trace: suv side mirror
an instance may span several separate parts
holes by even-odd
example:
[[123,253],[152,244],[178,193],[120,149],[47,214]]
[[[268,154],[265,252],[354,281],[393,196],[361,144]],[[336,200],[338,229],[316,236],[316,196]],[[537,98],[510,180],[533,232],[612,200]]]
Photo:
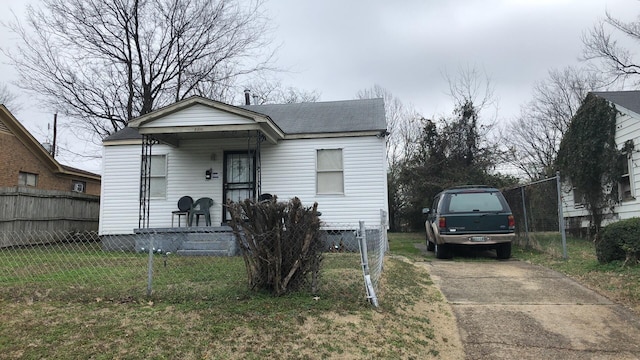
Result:
[[422,210],[422,214],[424,215],[428,215],[430,212],[430,208],[423,208]]

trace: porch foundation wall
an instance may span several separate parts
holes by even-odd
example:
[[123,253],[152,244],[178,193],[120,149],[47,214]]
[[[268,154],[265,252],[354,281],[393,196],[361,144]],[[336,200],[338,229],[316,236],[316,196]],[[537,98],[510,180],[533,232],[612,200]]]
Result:
[[[231,228],[226,226],[205,228],[201,227],[136,229],[135,234],[125,235],[102,235],[101,240],[103,251],[147,252],[151,247],[155,252],[169,253],[188,256],[235,256],[240,255],[236,240]],[[359,248],[356,229],[320,229],[320,238],[323,251],[334,252],[358,252]],[[367,239],[376,239],[380,234],[380,229],[366,229]]]

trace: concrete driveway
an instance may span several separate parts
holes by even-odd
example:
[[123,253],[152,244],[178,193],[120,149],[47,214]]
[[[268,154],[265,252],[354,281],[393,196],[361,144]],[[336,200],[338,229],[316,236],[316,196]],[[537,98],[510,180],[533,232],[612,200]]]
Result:
[[450,261],[434,259],[426,264],[434,281],[453,308],[467,359],[640,359],[640,320],[625,308],[614,303],[559,273],[545,268],[514,260],[506,261]]

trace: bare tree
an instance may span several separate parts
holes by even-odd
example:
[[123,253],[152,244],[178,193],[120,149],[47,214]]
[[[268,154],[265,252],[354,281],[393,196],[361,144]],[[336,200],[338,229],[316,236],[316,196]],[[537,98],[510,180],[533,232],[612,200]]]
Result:
[[455,76],[452,76],[445,71],[443,75],[447,81],[449,86],[449,95],[454,101],[455,107],[461,107],[466,103],[473,103],[476,110],[480,113],[490,107],[497,107],[497,100],[495,96],[495,91],[491,80],[484,70],[480,70],[477,66],[472,66],[468,65],[459,67]]
[[551,176],[555,172],[554,165],[562,137],[567,130],[572,119],[589,91],[597,90],[603,85],[603,81],[593,74],[583,69],[568,66],[562,69],[554,69],[549,71],[548,78],[537,83],[533,89],[533,98],[526,104],[522,106],[520,116],[507,125],[504,140],[509,149],[507,160],[531,180],[536,180],[542,177]]
[[0,84],[0,103],[6,106],[10,111],[15,112],[19,111],[21,109],[21,105],[19,104],[17,95],[9,90],[6,84]]
[[319,100],[320,96],[320,92],[316,90],[309,91],[289,86],[284,86],[281,80],[266,76],[258,76],[251,82],[246,87],[251,90],[253,101],[257,104],[287,104],[307,102],[315,102]]
[[262,12],[263,0],[239,1],[229,0],[42,0],[39,7],[28,6],[25,24],[17,19],[7,26],[23,41],[14,51],[6,53],[19,74],[19,85],[42,96],[47,105],[66,115],[75,118],[88,130],[101,136],[106,136],[124,127],[128,120],[189,96],[196,94],[224,101],[232,97],[231,91],[239,78],[248,74],[270,69],[272,53],[268,51],[270,26]]
[[375,83],[373,87],[359,91],[356,96],[359,99],[365,99],[382,98],[384,102],[385,108],[387,127],[389,134],[387,138],[387,160],[390,167],[403,159],[407,158],[411,153],[417,149],[416,142],[420,135],[420,123],[418,120],[422,117],[410,106],[403,104],[401,100],[393,95],[390,91]]
[[454,118],[441,118],[442,128],[458,129],[450,134],[449,146],[452,150],[456,149],[461,153],[467,153],[465,161],[473,162],[472,157],[478,157],[486,168],[497,165],[496,155],[500,153],[498,146],[499,134],[495,131],[498,117],[498,101],[496,97],[493,84],[488,74],[476,66],[460,66],[457,73],[454,77],[446,73],[444,75],[449,85],[449,94],[454,102]]
[[620,44],[616,39],[612,37],[610,30],[613,30],[623,34],[623,40],[630,40],[636,44],[640,39],[640,20],[629,22],[625,22],[614,17],[607,11],[604,18],[594,25],[593,28],[582,36],[583,48],[583,60],[591,60],[594,72],[605,74],[610,83],[619,82],[623,85],[627,80],[631,80],[634,86],[640,84],[640,65],[634,57],[634,53]]
[[362,99],[382,98],[384,102],[388,133],[387,138],[387,155],[388,169],[387,173],[388,187],[388,202],[390,230],[395,231],[400,229],[401,215],[405,208],[409,205],[399,180],[404,161],[410,158],[418,149],[418,142],[421,132],[421,126],[420,115],[415,112],[411,106],[406,106],[388,90],[375,83],[373,87],[359,91],[355,97]]

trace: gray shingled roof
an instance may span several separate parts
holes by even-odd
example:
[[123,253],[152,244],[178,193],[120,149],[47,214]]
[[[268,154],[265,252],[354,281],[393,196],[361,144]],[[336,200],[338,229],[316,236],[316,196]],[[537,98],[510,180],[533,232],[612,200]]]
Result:
[[126,127],[122,129],[113,134],[112,134],[104,139],[102,140],[105,141],[125,140],[134,139],[141,139],[142,137],[139,133],[137,129]]
[[386,130],[386,126],[384,104],[382,99],[366,99],[362,100],[355,100],[285,104],[251,105],[244,105],[239,107],[269,116],[286,134],[323,133],[366,131],[374,130],[379,131]]
[[[285,134],[307,134],[353,132],[366,131],[382,131],[387,130],[383,98],[376,99],[348,100],[343,101],[317,102],[286,104],[252,105],[243,105],[238,107],[258,113],[269,116]],[[106,141],[133,139],[140,138],[138,130],[127,127],[104,139]]]
[[604,92],[592,92],[595,96],[601,97],[615,104],[619,105],[636,113],[640,115],[640,91],[606,91]]

